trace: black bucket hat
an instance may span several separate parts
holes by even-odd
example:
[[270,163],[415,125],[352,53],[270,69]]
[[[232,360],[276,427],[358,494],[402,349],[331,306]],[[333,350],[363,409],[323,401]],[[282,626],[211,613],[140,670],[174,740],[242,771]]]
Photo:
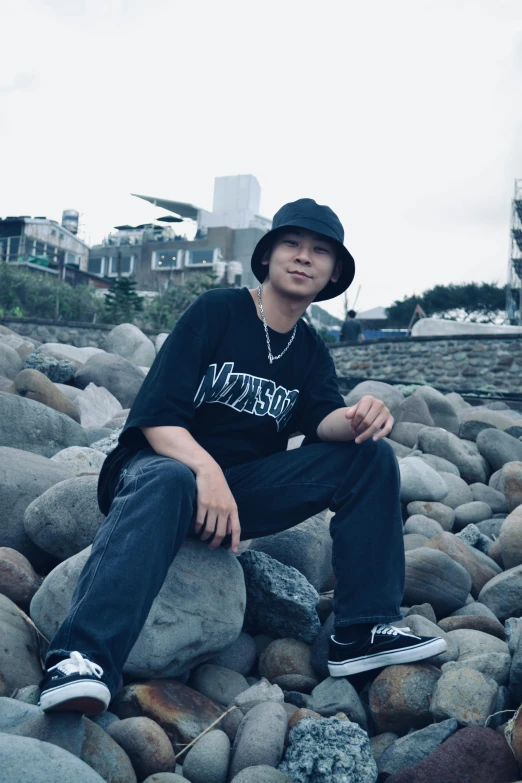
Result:
[[355,273],[355,266],[354,259],[344,245],[344,229],[337,215],[327,206],[317,204],[313,199],[303,198],[285,205],[274,215],[272,229],[260,239],[254,250],[251,261],[251,267],[255,276],[261,284],[264,280],[268,270],[266,265],[262,265],[263,258],[272,245],[277,234],[284,228],[302,228],[321,235],[330,240],[334,241],[338,251],[338,257],[342,262],[342,268],[340,278],[336,283],[330,282],[316,295],[314,301],[319,301],[331,299],[340,295],[349,287],[353,280]]

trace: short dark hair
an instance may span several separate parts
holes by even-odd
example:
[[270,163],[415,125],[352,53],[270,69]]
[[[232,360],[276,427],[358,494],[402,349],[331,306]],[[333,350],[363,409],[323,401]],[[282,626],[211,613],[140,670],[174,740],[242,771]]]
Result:
[[355,318],[357,314],[356,311],[355,311],[352,309],[347,312],[347,316],[351,318]]

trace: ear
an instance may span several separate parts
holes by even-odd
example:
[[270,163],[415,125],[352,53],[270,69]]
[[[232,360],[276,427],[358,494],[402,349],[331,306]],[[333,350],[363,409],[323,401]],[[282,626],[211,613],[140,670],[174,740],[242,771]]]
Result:
[[261,264],[264,265],[268,265],[270,260],[271,254],[272,253],[266,252],[261,260]]
[[335,263],[333,271],[331,276],[330,279],[331,282],[336,283],[339,279],[341,274],[342,268],[342,262],[339,258]]

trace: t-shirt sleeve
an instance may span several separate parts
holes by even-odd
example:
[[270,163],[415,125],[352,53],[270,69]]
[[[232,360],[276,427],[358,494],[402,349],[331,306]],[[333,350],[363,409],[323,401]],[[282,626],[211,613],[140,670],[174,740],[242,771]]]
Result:
[[188,313],[178,322],[160,350],[141,387],[131,408],[124,430],[119,439],[123,445],[138,447],[148,445],[140,427],[177,426],[190,430],[195,411],[194,400],[198,386],[208,363],[209,340],[204,336],[208,333],[208,324],[204,323],[205,311],[200,306],[199,313]]
[[318,350],[313,366],[304,387],[300,392],[296,416],[294,430],[297,429],[306,436],[306,443],[319,442],[317,435],[317,428],[322,420],[333,411],[341,407],[345,407],[345,402],[339,391],[335,367],[330,353],[321,338],[318,338]]

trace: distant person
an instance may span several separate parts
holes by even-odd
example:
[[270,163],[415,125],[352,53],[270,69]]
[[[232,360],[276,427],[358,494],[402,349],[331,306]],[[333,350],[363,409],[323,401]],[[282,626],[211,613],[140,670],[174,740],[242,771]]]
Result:
[[340,335],[340,342],[349,341],[357,341],[365,339],[364,334],[362,332],[362,325],[356,318],[356,313],[353,309],[347,312],[347,316],[341,328]]

